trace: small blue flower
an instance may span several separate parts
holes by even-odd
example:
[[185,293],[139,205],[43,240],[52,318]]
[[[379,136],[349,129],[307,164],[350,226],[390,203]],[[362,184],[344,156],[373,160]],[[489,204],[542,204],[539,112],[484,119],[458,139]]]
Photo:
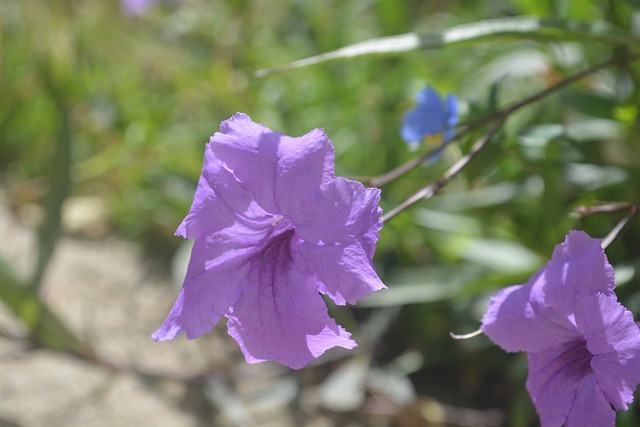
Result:
[[453,136],[453,128],[458,122],[458,99],[450,93],[445,100],[441,98],[437,91],[428,86],[418,94],[416,98],[417,106],[406,114],[403,120],[401,131],[402,139],[409,144],[415,146],[423,142],[432,145],[438,146],[447,143]]

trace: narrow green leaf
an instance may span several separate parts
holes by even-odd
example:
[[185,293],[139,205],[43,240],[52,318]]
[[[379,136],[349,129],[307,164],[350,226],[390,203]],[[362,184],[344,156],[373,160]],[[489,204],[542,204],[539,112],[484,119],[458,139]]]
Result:
[[456,26],[438,33],[423,34],[419,33],[411,33],[371,39],[329,52],[296,61],[277,67],[258,70],[255,75],[259,77],[330,61],[354,58],[367,55],[390,55],[419,50],[434,49],[450,46],[479,42],[496,38],[571,40],[586,42],[592,41],[622,45],[640,44],[638,37],[604,22],[581,22],[561,20],[553,20],[521,16],[515,17],[487,20]]
[[521,142],[522,143],[527,146],[544,146],[550,141],[565,134],[565,128],[562,124],[552,123],[545,124],[535,125],[527,128],[521,131],[518,136]]
[[377,292],[358,302],[358,307],[392,307],[413,304],[431,303],[450,299],[459,293],[465,284],[479,275],[483,271],[479,267],[468,264],[460,264],[456,265],[419,267],[405,267],[397,269],[386,281],[390,287],[386,290]]
[[45,204],[45,220],[38,232],[38,254],[37,263],[33,274],[31,286],[37,290],[40,286],[47,266],[53,254],[59,236],[61,224],[61,211],[64,201],[69,194],[71,183],[70,175],[71,161],[71,127],[70,108],[63,92],[54,81],[48,66],[41,66],[41,72],[52,100],[56,106],[59,117],[59,126],[55,141],[55,149],[51,164],[52,168],[50,175],[51,191]]
[[601,188],[612,185],[625,183],[628,179],[628,172],[622,168],[614,166],[602,166],[594,164],[580,163],[566,163],[564,171],[564,177],[565,181],[583,188],[589,191],[594,191]]
[[618,104],[615,99],[592,93],[576,90],[568,90],[560,93],[559,97],[565,104],[582,113],[595,117],[606,119],[613,119],[614,115],[614,111]]
[[9,265],[0,258],[0,301],[7,305],[29,330],[29,338],[37,345],[90,359],[96,358],[94,353],[89,345],[78,339],[70,329],[50,309],[40,298],[36,290],[20,280]]
[[487,292],[494,293],[500,289],[508,286],[526,283],[529,278],[535,272],[535,268],[530,271],[512,272],[492,272],[465,283],[464,287],[454,296],[461,298],[475,297],[476,296]]
[[626,3],[636,8],[640,8],[640,0],[622,0]]
[[493,83],[491,85],[487,105],[487,111],[496,111],[499,107],[499,97],[502,86],[508,76],[503,76]]
[[497,272],[510,273],[515,273],[532,270],[537,267],[542,263],[542,259],[535,253],[525,246],[517,242],[507,240],[483,238],[475,238],[468,241],[461,249],[460,256],[467,261],[487,268]]
[[468,215],[439,211],[423,209],[417,209],[414,214],[414,222],[423,227],[434,230],[442,231],[459,234],[478,235],[481,233],[483,224],[480,219]]
[[611,140],[620,139],[625,131],[624,126],[619,122],[615,120],[611,120],[593,118],[585,120],[580,120],[568,123],[565,127],[565,132],[566,136],[577,142],[582,142],[604,140]]

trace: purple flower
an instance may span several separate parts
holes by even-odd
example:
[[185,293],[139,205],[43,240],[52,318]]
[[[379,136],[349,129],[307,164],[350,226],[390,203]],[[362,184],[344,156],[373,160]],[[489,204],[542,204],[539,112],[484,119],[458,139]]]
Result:
[[381,226],[379,203],[380,189],[366,189],[361,183],[334,176],[334,149],[323,130],[315,129],[298,139],[277,133],[239,113],[221,124],[221,131],[213,135],[205,149],[204,165],[190,212],[176,231],[176,235],[196,239],[184,283],[175,304],[161,328],[152,335],[155,340],[170,340],[183,331],[190,340],[210,331],[223,316],[228,319],[228,332],[239,344],[248,363],[274,360],[295,369],[301,368],[330,348],[337,346],[351,349],[356,346],[350,335],[329,316],[321,294],[325,294],[337,304],[353,303],[374,291],[385,287],[377,275],[371,262]]
[[141,15],[148,9],[155,4],[157,0],[121,0],[121,6],[125,14],[132,16],[137,16]]
[[416,145],[424,141],[428,143],[445,144],[453,137],[453,128],[458,122],[458,103],[457,98],[453,95],[449,94],[445,100],[441,98],[437,91],[428,86],[416,96],[417,106],[405,115],[401,128],[401,135],[403,140],[409,144]]
[[528,353],[529,369],[527,388],[540,416],[542,427],[615,426],[615,410],[624,410],[633,399],[633,393],[640,380],[640,329],[634,321],[632,313],[619,303],[613,290],[615,286],[613,269],[608,262],[598,239],[594,239],[580,231],[571,231],[563,243],[556,247],[550,261],[525,284],[505,288],[492,298],[489,308],[482,321],[482,331],[494,342],[509,352],[524,351]]

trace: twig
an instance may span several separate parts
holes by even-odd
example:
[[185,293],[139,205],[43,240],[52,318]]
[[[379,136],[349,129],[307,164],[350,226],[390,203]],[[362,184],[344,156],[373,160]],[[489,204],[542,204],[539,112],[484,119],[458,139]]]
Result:
[[608,233],[606,237],[602,239],[601,244],[602,248],[605,249],[616,239],[640,211],[637,205],[629,205],[629,213]]
[[593,215],[603,213],[612,213],[629,210],[632,205],[629,203],[610,203],[606,204],[593,206],[584,206],[584,205],[576,207],[570,214],[579,218],[584,218]]
[[480,335],[483,333],[481,329],[477,329],[477,330],[467,334],[455,334],[452,332],[448,333],[452,339],[459,340],[463,340],[472,338]]
[[[458,140],[475,130],[487,124],[497,120],[504,120],[510,115],[522,108],[530,104],[542,99],[567,86],[572,84],[586,76],[613,65],[620,65],[640,59],[640,54],[633,54],[618,56],[573,75],[535,94],[525,98],[505,108],[498,110],[470,123],[463,129],[451,138],[449,142]],[[443,149],[443,147],[438,147],[407,162],[386,173],[369,179],[368,182],[371,186],[381,187],[423,164],[428,158],[438,151]]]
[[571,213],[571,215],[581,218],[602,213],[614,213],[624,211],[628,211],[627,215],[617,223],[615,227],[602,239],[601,244],[602,248],[605,249],[621,234],[628,225],[640,211],[640,205],[628,203],[609,203],[595,206],[577,206]]
[[486,145],[502,126],[503,120],[493,126],[494,127],[475,143],[467,154],[461,158],[444,173],[443,177],[429,184],[394,208],[382,216],[382,222],[385,223],[405,209],[421,200],[428,200],[440,192],[442,188],[446,185],[467,166]]

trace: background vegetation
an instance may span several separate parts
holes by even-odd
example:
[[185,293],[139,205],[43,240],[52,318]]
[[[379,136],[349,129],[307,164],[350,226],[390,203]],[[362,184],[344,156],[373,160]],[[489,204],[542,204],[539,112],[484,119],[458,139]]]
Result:
[[[639,17],[637,1],[610,0],[548,1],[529,0],[475,1],[321,0],[159,1],[139,15],[126,14],[117,1],[3,0],[0,4],[0,184],[14,213],[24,222],[40,228],[40,253],[32,277],[16,278],[10,266],[3,267],[1,297],[31,329],[33,341],[87,356],[87,351],[57,328],[43,332],[52,321],[38,298],[38,288],[59,233],[74,233],[96,239],[112,233],[139,243],[153,259],[169,260],[182,242],[172,234],[188,210],[201,166],[203,147],[221,122],[240,110],[274,130],[297,136],[317,127],[323,127],[336,147],[336,169],[339,176],[362,177],[380,175],[415,156],[399,138],[401,118],[414,104],[414,95],[427,84],[461,99],[461,121],[465,124],[561,81],[565,77],[614,57],[638,51]],[[505,354],[483,337],[461,342],[450,340],[448,333],[476,330],[489,296],[501,287],[523,282],[544,263],[569,229],[580,227],[596,238],[608,234],[625,212],[581,217],[569,215],[577,206],[592,206],[600,202],[638,202],[640,183],[640,123],[638,119],[640,68],[634,61],[604,69],[512,115],[493,142],[437,197],[408,209],[384,226],[375,260],[389,291],[370,296],[354,309],[336,309],[334,315],[350,330],[356,330],[376,316],[390,320],[366,349],[371,364],[409,381],[416,393],[453,405],[479,409],[502,408],[507,426],[536,426],[537,418],[524,387],[527,366],[522,356]],[[562,29],[521,35],[493,35],[431,49],[334,61],[257,78],[254,72],[370,39],[409,32],[436,33],[461,24],[517,16],[539,17],[562,23]],[[640,224],[632,222],[627,231],[606,250],[617,271],[620,299],[639,317]],[[413,171],[383,188],[383,209],[388,210],[440,175],[462,156],[484,130],[480,129],[451,144],[438,161]],[[640,420],[636,406],[618,419],[620,427],[637,425]],[[566,30],[575,22],[592,25],[581,34]],[[84,221],[63,215],[69,210],[90,218]]]

